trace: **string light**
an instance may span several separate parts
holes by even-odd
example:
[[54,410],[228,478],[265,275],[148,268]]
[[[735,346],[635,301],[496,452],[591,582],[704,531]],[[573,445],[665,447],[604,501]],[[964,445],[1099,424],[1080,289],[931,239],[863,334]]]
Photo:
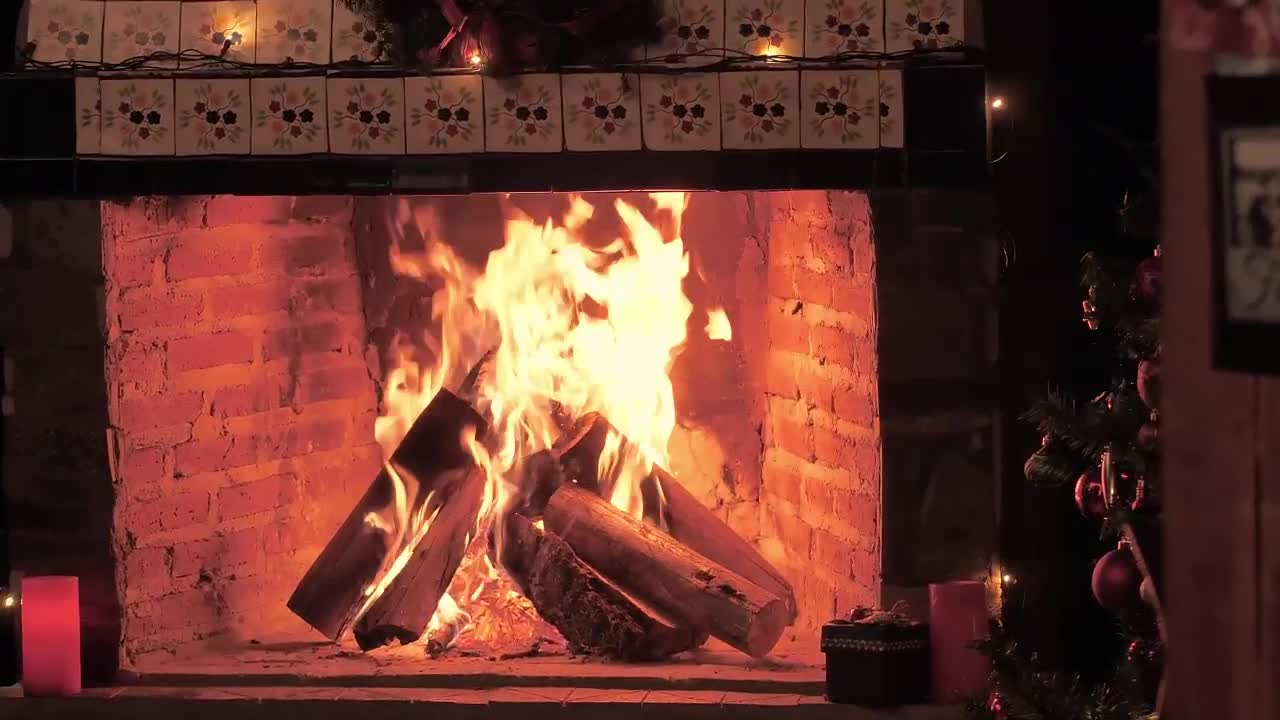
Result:
[[12,608],[16,605],[16,601],[15,597],[11,594],[4,595],[3,604],[4,608]]
[[994,110],[998,111],[1004,109],[1005,105],[1005,101],[1003,97],[997,96],[990,101],[990,107]]
[[469,62],[471,66],[477,67],[481,65],[483,61],[483,59],[479,52],[474,52],[469,58]]

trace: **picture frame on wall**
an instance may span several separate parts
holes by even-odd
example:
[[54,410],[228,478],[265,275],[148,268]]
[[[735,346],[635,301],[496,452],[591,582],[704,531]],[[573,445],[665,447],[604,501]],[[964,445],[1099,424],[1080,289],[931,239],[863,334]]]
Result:
[[1211,192],[1213,260],[1211,289],[1213,365],[1217,369],[1280,375],[1280,76],[1251,77],[1212,77],[1208,80]]

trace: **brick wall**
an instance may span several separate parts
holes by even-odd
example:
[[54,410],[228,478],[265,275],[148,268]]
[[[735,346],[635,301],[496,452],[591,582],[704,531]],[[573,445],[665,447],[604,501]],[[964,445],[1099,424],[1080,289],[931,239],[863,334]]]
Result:
[[116,487],[113,540],[117,556],[116,579],[123,612],[125,661],[153,651],[225,634],[257,639],[302,629],[284,607],[292,587],[377,469],[380,455],[372,441],[376,396],[364,359],[365,335],[360,286],[351,236],[351,199],[206,197],[139,200],[101,205],[107,348],[106,362],[112,470]]
[[810,630],[856,604],[876,602],[880,588],[880,530],[881,452],[879,436],[876,275],[870,208],[865,195],[845,192],[794,192],[772,194],[761,218],[767,243],[767,345],[764,389],[768,406],[761,497],[763,551],[794,581],[801,617],[797,627]]

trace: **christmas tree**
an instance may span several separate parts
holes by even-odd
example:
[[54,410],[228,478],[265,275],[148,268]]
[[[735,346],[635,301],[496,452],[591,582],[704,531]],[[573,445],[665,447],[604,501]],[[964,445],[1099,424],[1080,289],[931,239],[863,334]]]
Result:
[[1141,261],[1104,258],[1090,252],[1082,261],[1083,319],[1090,330],[1101,334],[1114,351],[1112,381],[1088,401],[1053,392],[1033,406],[1024,417],[1042,432],[1042,445],[1023,466],[1027,481],[1038,486],[1074,486],[1075,510],[1096,522],[1104,538],[1114,542],[1116,547],[1099,558],[1092,574],[1094,599],[1114,615],[1128,648],[1111,682],[1097,685],[1038,666],[1037,657],[1025,655],[997,621],[982,649],[992,656],[994,670],[992,697],[971,707],[972,715],[1003,720],[1129,720],[1159,713],[1164,643],[1160,598],[1159,410],[1160,406],[1160,254],[1158,245]]

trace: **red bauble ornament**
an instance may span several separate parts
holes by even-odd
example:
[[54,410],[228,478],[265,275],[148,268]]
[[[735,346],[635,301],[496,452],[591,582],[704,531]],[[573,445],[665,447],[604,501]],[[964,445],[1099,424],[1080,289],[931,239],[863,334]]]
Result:
[[1138,445],[1141,449],[1150,451],[1156,449],[1159,439],[1158,425],[1153,422],[1147,422],[1139,428],[1136,439]]
[[1143,260],[1136,266],[1133,279],[1130,288],[1130,297],[1135,301],[1155,307],[1159,307],[1162,287],[1162,276],[1161,257],[1157,254]]
[[1155,410],[1159,409],[1161,391],[1160,382],[1160,364],[1158,359],[1144,359],[1139,362],[1137,370],[1137,387],[1139,396],[1148,407]]
[[1080,475],[1075,486],[1074,496],[1076,505],[1080,513],[1087,518],[1099,518],[1104,516],[1107,512],[1105,493],[1100,477],[1100,470],[1097,466],[1088,469]]
[[1127,545],[1122,545],[1098,559],[1092,575],[1092,589],[1096,600],[1103,607],[1113,612],[1123,612],[1131,610],[1141,604],[1140,587],[1143,578],[1130,549]]

